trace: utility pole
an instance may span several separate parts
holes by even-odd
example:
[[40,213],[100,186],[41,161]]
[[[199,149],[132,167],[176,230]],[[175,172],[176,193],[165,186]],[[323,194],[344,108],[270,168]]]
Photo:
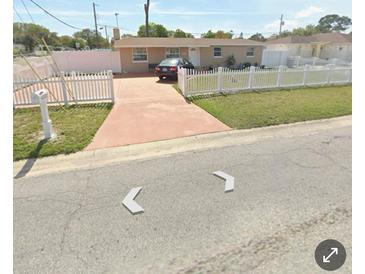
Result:
[[94,19],[95,27],[96,37],[98,37],[98,33],[97,22],[96,11],[95,5],[96,7],[96,5],[93,1],[93,7]]
[[282,27],[284,24],[283,17],[283,13],[280,18],[280,22],[279,35],[282,33]]
[[119,13],[115,13],[116,21],[117,28],[119,28],[118,19],[118,17]]
[[145,36],[148,37],[149,37],[149,10],[150,0],[147,0],[147,2],[148,3],[144,4],[145,18]]

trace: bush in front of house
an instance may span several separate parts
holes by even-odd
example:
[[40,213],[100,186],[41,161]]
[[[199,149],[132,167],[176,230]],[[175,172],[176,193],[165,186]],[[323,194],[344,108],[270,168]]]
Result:
[[228,68],[233,68],[236,62],[234,55],[233,54],[229,56],[228,57],[226,61],[226,64]]

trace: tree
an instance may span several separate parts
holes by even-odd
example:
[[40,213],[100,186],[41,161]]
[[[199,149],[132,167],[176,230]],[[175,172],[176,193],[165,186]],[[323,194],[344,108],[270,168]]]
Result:
[[155,37],[168,37],[168,33],[167,29],[162,25],[160,24],[155,24],[154,30],[155,34]]
[[215,38],[222,39],[232,39],[233,35],[233,31],[227,32],[221,31],[223,30],[218,30],[215,34]]
[[44,38],[48,45],[53,46],[58,45],[58,38],[57,33],[53,32],[52,33],[46,28],[42,26],[36,24],[28,23],[13,23],[13,42],[19,44],[23,44],[27,51],[31,51],[38,45],[43,45],[42,38]]
[[72,40],[76,39],[74,37],[66,35],[64,35],[59,37],[59,43],[60,47],[61,45],[69,47],[76,47],[73,45],[74,41]]
[[147,0],[147,3],[144,4],[145,18],[145,37],[149,37],[149,12],[150,0]]
[[[157,24],[153,22],[149,23],[149,37],[165,37],[186,38],[194,38],[194,36],[190,33],[184,32],[184,31],[180,29],[176,29],[176,31],[172,30],[167,30],[167,28],[161,24]],[[140,25],[137,34],[138,37],[146,37],[145,25]]]
[[248,39],[261,42],[265,42],[267,40],[261,33],[257,33],[253,35]]
[[96,35],[95,32],[87,28],[80,31],[74,33],[73,36],[76,38],[82,39],[86,41],[88,45],[92,44],[92,39],[95,39]]
[[[163,25],[154,23],[150,23],[149,26],[149,37],[168,37],[169,35],[168,31]],[[138,33],[137,33],[139,37],[146,37],[145,25],[141,25],[139,28]]]
[[214,33],[210,30],[209,29],[207,33],[204,33],[200,36],[203,38],[215,38],[215,33]]
[[340,16],[336,14],[331,14],[325,16],[320,19],[318,23],[318,27],[321,32],[346,31],[352,24],[352,20],[349,17],[345,16]]
[[174,33],[171,35],[175,38],[191,38],[195,37],[190,33],[187,33],[180,29],[176,29],[176,30],[171,32]]
[[319,33],[321,32],[318,26],[312,25],[314,24],[310,24],[303,28],[301,27],[293,29],[292,32],[293,35],[303,36],[307,36]]
[[269,39],[274,39],[283,38],[289,36],[293,35],[291,34],[293,33],[287,30],[283,31],[282,30],[281,34],[275,34],[271,35]]
[[210,30],[208,30],[208,32],[201,35],[202,38],[211,38],[228,39],[232,39],[233,35],[233,31],[227,32],[222,31],[224,30],[219,30],[216,32],[215,33]]
[[99,32],[97,36],[95,32],[87,28],[73,34],[74,38],[79,39],[86,41],[87,45],[91,48],[105,48],[109,47],[109,42],[106,40],[108,39],[103,38]]
[[27,24],[17,22],[13,24],[13,42],[16,44],[24,44],[26,51],[33,51],[36,46],[39,45],[43,46],[42,38],[44,38],[47,44],[51,47],[66,47],[77,48],[78,45],[81,48],[83,48],[87,45],[91,48],[104,48],[109,47],[109,42],[99,34],[100,35],[96,36],[95,32],[88,29],[84,29],[78,32],[76,32],[71,36],[66,35],[58,36],[56,32],[51,32],[46,28],[42,26],[34,24]]
[[272,35],[269,39],[283,38],[292,35],[303,36],[307,36],[319,33],[323,33],[344,31],[348,29],[352,24],[352,20],[348,17],[344,16],[340,16],[336,14],[331,14],[325,16],[320,19],[317,25],[310,24],[304,27],[295,28],[291,31],[287,31],[287,30],[283,32],[279,35]]
[[[76,48],[83,48],[86,46],[86,42],[84,39],[80,38],[76,38],[71,36],[65,35],[59,37],[59,46],[63,46],[78,49]],[[77,46],[78,43],[78,47]]]

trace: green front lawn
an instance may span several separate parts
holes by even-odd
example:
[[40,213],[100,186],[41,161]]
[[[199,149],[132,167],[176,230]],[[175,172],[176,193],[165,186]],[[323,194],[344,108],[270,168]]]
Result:
[[66,154],[80,151],[88,145],[112,108],[112,104],[107,103],[75,105],[63,108],[56,106],[49,107],[49,114],[57,137],[48,141],[42,141],[42,136],[41,117],[39,107],[25,108],[19,108],[14,111],[13,118],[13,159],[18,160],[26,158],[33,158],[61,154]]
[[205,110],[224,123],[233,128],[237,128],[241,129],[289,123],[348,115],[352,113],[352,86],[330,86],[332,87],[307,88],[288,90],[265,91],[259,92],[248,92],[223,96],[219,96],[203,98],[191,98],[192,102]]

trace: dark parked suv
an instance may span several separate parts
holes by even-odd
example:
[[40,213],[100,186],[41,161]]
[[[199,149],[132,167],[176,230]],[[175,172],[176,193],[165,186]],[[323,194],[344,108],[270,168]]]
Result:
[[155,67],[155,72],[159,79],[163,79],[165,77],[177,78],[177,72],[178,68],[185,68],[194,69],[194,65],[186,59],[184,58],[169,58],[162,60],[160,64]]

